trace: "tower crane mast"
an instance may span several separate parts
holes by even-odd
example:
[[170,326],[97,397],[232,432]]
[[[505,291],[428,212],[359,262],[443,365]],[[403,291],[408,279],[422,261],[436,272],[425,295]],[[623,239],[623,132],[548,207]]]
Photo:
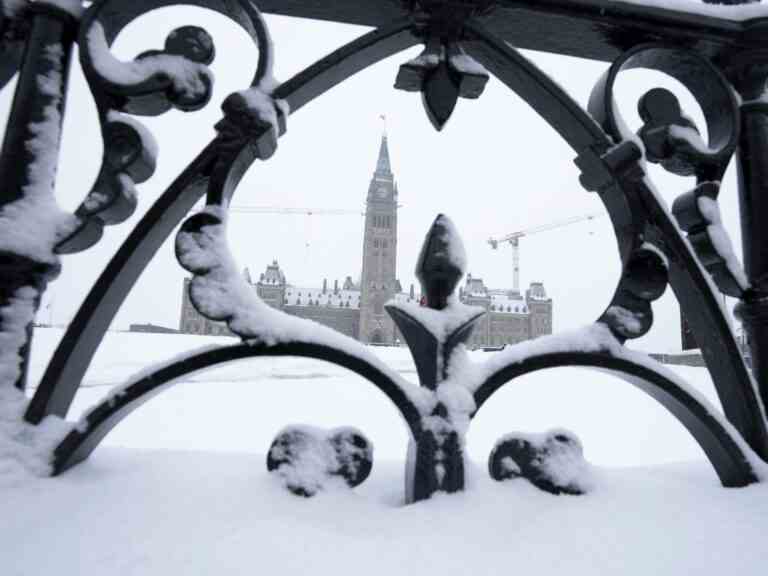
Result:
[[592,220],[605,215],[601,212],[597,212],[568,218],[517,231],[498,237],[490,237],[487,242],[494,250],[498,249],[499,244],[507,243],[512,247],[513,255],[513,289],[519,292],[520,288],[520,274],[519,267],[520,259],[519,244],[520,238],[555,229],[567,226],[584,221]]

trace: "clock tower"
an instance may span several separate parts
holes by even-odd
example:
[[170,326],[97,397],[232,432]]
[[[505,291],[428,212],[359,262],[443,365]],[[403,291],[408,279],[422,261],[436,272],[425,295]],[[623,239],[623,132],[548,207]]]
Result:
[[392,344],[395,340],[395,331],[394,324],[384,309],[384,304],[394,297],[396,282],[397,223],[397,200],[398,192],[391,169],[387,143],[386,132],[382,137],[376,168],[369,186],[366,203],[361,290],[359,339],[363,342],[372,343]]

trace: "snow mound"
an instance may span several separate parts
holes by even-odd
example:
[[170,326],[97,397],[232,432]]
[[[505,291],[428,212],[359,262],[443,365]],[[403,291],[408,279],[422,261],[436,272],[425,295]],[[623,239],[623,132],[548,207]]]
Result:
[[564,429],[558,428],[539,434],[512,433],[504,436],[495,446],[489,459],[489,472],[494,479],[501,480],[523,477],[542,490],[555,494],[583,494],[594,489],[594,480],[591,465],[584,459],[582,443],[574,433]]
[[285,428],[280,432],[271,445],[267,458],[267,469],[281,479],[284,486],[292,493],[301,496],[310,497],[328,488],[346,485],[352,487],[359,485],[368,477],[372,468],[373,446],[359,430],[350,427],[340,428],[328,431],[315,427],[294,425]]

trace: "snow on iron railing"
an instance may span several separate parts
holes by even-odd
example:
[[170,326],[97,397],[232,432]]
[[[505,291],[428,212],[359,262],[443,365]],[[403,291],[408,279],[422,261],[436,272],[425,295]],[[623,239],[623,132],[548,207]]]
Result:
[[209,206],[199,213],[213,216],[213,221],[194,232],[180,230],[176,240],[177,257],[183,266],[194,273],[206,270],[205,274],[195,275],[190,284],[190,295],[196,307],[207,317],[226,319],[231,330],[245,339],[268,345],[295,342],[311,343],[330,347],[367,362],[391,379],[423,414],[428,414],[434,406],[434,401],[428,392],[407,381],[356,340],[311,320],[288,315],[269,306],[259,298],[254,289],[243,279],[232,257],[226,241],[226,211],[219,206]]
[[[59,257],[53,252],[57,242],[72,231],[76,225],[76,218],[60,209],[53,192],[61,133],[61,116],[59,109],[64,99],[61,63],[64,51],[57,44],[46,47],[44,55],[50,66],[48,74],[39,74],[36,80],[39,93],[49,99],[42,111],[42,120],[27,127],[32,136],[25,144],[33,160],[27,167],[27,181],[20,198],[3,206],[0,212],[0,251],[8,253],[56,268],[59,264]],[[0,473],[22,469],[44,475],[50,472],[50,451],[68,431],[68,425],[56,417],[47,417],[40,426],[35,427],[24,422],[23,416],[28,402],[23,392],[14,387],[21,374],[22,359],[20,352],[27,341],[27,328],[34,319],[37,302],[41,295],[36,287],[28,285],[19,288],[0,311],[2,330],[0,334]]]

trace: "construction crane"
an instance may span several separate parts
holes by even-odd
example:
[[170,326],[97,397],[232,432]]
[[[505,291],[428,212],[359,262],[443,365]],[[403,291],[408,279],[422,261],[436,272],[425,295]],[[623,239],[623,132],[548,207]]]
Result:
[[513,253],[513,290],[519,291],[520,276],[519,271],[519,242],[520,238],[563,227],[584,221],[589,221],[606,215],[601,212],[577,216],[510,233],[500,237],[493,237],[488,239],[488,242],[494,250],[498,249],[499,244],[507,243],[512,247]]

